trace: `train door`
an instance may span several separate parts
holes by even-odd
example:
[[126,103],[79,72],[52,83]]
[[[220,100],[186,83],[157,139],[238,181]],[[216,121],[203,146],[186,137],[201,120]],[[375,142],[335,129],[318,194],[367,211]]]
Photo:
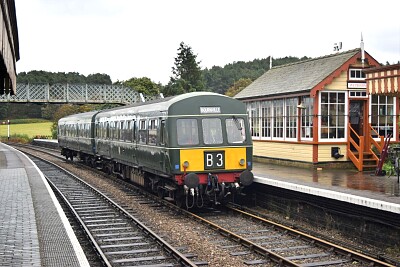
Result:
[[160,155],[161,167],[164,172],[166,172],[167,153],[167,151],[165,147],[166,145],[166,124],[165,119],[160,118],[159,129],[158,137],[159,137],[158,141],[158,145],[160,148]]
[[138,137],[137,128],[137,123],[136,119],[133,119],[131,123],[131,131],[132,137],[131,135],[132,141],[132,161],[133,163],[138,164],[137,155],[138,140],[137,135]]

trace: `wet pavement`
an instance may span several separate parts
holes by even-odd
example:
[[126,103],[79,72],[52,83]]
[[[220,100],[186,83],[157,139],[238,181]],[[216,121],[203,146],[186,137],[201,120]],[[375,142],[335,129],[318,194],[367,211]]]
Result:
[[353,190],[365,193],[371,192],[384,195],[387,197],[400,197],[400,186],[397,176],[375,176],[374,172],[359,172],[354,169],[323,169],[319,170],[277,165],[273,164],[253,162],[253,173],[258,176],[306,185],[327,188],[333,190],[338,189]]

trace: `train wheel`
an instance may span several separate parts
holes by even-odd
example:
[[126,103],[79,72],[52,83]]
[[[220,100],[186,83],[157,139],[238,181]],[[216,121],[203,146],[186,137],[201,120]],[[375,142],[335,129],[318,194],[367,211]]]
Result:
[[165,191],[162,187],[158,186],[157,189],[157,193],[158,197],[163,198],[164,198],[165,194]]
[[183,208],[186,202],[185,201],[185,197],[183,196],[178,196],[180,197],[176,197],[175,200],[176,205],[180,208]]

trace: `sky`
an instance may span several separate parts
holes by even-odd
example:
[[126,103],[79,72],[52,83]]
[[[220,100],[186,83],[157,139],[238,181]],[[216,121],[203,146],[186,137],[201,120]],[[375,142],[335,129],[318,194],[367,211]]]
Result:
[[20,59],[17,63],[17,73],[38,70],[53,72],[77,72],[86,76],[90,74],[101,73],[110,75],[112,81],[124,81],[134,77],[138,78],[147,77],[155,82],[165,84],[169,81],[181,41],[191,47],[198,60],[201,68],[221,67],[234,62],[266,58],[270,56],[277,58],[287,56],[304,57],[319,57],[335,53],[333,49],[334,43],[342,42],[342,51],[359,48],[362,34],[366,51],[379,62],[393,64],[400,61],[400,22],[399,15],[400,1],[396,0],[379,1],[373,0],[337,0],[333,1],[309,0],[278,0],[274,1],[260,0],[15,0],[19,39]]

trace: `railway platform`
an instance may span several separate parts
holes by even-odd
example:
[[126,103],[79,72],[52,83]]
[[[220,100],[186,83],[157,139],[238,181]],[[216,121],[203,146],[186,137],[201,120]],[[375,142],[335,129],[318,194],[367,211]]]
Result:
[[400,214],[400,187],[397,176],[375,176],[374,172],[361,172],[351,169],[307,169],[263,163],[254,162],[253,169],[255,177],[255,182],[298,192],[322,197],[345,202],[370,208]]
[[0,266],[90,266],[67,218],[40,170],[36,166],[26,155],[5,144],[0,142],[0,262]]

